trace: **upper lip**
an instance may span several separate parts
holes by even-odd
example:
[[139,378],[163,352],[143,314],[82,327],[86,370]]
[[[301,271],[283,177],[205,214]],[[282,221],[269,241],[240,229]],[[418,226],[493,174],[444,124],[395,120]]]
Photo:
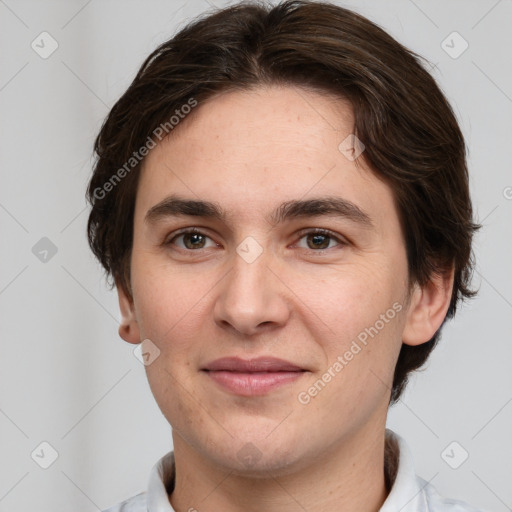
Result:
[[260,372],[300,371],[304,371],[304,369],[288,361],[271,357],[262,357],[246,360],[236,357],[225,357],[216,360],[206,365],[202,370],[213,371],[230,371],[243,373]]

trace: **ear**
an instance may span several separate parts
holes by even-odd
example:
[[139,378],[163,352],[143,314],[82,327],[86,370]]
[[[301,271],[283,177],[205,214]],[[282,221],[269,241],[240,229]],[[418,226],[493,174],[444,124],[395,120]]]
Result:
[[454,267],[441,274],[434,274],[425,286],[421,287],[416,284],[412,293],[409,306],[406,317],[406,321],[402,337],[403,343],[408,345],[415,346],[429,341],[440,327],[445,319],[450,303],[452,293],[454,276]]
[[119,336],[128,343],[137,344],[141,343],[139,326],[136,318],[133,300],[128,294],[122,285],[116,280],[116,287],[118,295],[119,304],[121,315],[121,322],[119,326]]

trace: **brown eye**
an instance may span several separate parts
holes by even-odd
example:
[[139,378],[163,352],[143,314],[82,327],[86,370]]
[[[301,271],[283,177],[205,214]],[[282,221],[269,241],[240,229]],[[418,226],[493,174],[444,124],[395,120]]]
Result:
[[185,246],[189,249],[204,248],[205,238],[203,235],[196,233],[188,233],[183,235],[183,241]]
[[[179,248],[187,250],[195,250],[207,248],[206,247],[207,240],[211,238],[196,230],[187,230],[189,231],[184,231],[176,235],[171,239],[164,245],[177,245]],[[183,241],[181,243],[177,243],[176,241],[181,239]],[[214,247],[217,244],[213,244]]]
[[329,247],[330,239],[329,235],[319,234],[307,234],[308,247],[312,249],[325,249]]
[[[298,246],[306,249],[320,251],[330,249],[339,246],[348,245],[344,241],[329,230],[318,229],[300,233],[301,240],[306,239],[306,246]],[[335,246],[330,244],[335,241]]]

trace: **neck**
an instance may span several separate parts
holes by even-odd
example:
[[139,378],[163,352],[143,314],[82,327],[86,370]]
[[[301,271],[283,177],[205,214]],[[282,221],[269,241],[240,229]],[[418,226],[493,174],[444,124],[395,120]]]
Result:
[[217,466],[193,448],[178,434],[173,431],[176,477],[174,489],[169,499],[176,512],[215,512],[221,510],[227,512],[255,512],[263,510],[267,512],[294,512],[301,510],[320,512],[377,512],[381,507],[388,493],[384,470],[385,426],[378,431],[373,424],[370,437],[363,429],[343,439],[320,454],[315,454],[315,459],[294,470],[286,469],[286,475],[277,471],[267,472],[256,478],[236,473],[229,468]]

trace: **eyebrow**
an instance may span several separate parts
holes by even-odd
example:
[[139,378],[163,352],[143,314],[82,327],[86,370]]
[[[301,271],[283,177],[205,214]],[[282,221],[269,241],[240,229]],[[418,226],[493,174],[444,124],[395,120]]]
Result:
[[[371,217],[357,205],[345,199],[335,196],[327,196],[303,200],[292,200],[283,202],[265,219],[272,224],[280,224],[292,219],[320,216],[331,216],[346,219],[367,228],[373,228],[373,223]],[[208,201],[189,199],[175,195],[171,195],[150,208],[145,215],[145,222],[152,223],[168,217],[190,216],[213,219],[226,222],[229,216],[225,210],[217,203]]]

